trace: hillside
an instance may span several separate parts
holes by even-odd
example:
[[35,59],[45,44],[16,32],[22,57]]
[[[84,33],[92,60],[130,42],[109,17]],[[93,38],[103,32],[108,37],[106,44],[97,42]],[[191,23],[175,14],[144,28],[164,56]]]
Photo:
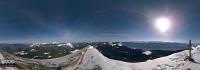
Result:
[[95,48],[105,56],[111,59],[119,60],[129,62],[141,62],[145,61],[149,59],[153,59],[161,57],[167,56],[174,53],[178,52],[178,50],[174,51],[175,50],[149,50],[137,49],[138,48],[133,49],[123,45],[111,45],[103,44],[105,45],[101,45]]
[[130,63],[114,60],[109,59],[105,57],[99,52],[94,48],[92,48],[88,49],[84,56],[81,64],[77,65],[76,69],[82,70],[80,69],[91,69],[96,70],[94,69],[105,70],[196,70],[200,69],[199,65],[199,60],[198,56],[200,55],[199,50],[200,47],[198,47],[194,49],[193,52],[194,55],[191,57],[197,62],[191,62],[187,60],[184,59],[186,59],[188,50],[187,50],[177,53],[164,57],[158,58],[153,60],[149,60],[145,62],[134,63]]
[[62,70],[199,70],[200,68],[200,57],[199,59],[200,51],[200,47],[194,48],[192,51],[192,57],[194,60],[194,62],[189,61],[186,59],[188,51],[188,50],[176,53],[173,54],[168,56],[142,62],[132,63],[126,62],[110,59],[101,54],[99,51],[92,46],[89,46],[85,48],[76,52],[62,57],[50,59],[42,59],[44,60],[36,59],[30,59],[18,57],[8,53],[2,52],[3,57],[6,59],[12,59],[16,61],[18,66],[16,67],[19,68],[21,70],[35,70],[39,69],[48,70],[55,70],[59,63],[60,67],[61,65]]

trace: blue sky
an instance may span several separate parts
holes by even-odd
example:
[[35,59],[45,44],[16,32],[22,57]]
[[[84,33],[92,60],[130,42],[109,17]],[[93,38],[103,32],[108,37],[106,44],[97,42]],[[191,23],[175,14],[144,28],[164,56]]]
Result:
[[[197,42],[200,41],[200,30],[199,26],[200,16],[200,6],[198,0],[153,0],[149,1],[145,0],[17,0],[0,0],[0,42],[44,42],[59,41],[63,42],[70,41],[165,41],[186,42],[191,39]],[[164,17],[162,16],[171,18],[172,24],[169,31],[163,34],[158,31],[154,26],[154,21],[159,17]]]

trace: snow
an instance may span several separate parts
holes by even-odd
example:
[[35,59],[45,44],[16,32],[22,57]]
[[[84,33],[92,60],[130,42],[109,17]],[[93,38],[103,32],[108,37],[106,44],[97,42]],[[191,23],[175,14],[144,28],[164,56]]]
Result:
[[33,43],[29,46],[32,47],[43,45],[47,44],[49,43],[47,43]]
[[[33,61],[46,66],[51,67],[56,65],[57,64],[61,64],[59,65],[63,66],[67,65],[69,67],[65,67],[63,70],[101,70],[184,70],[188,69],[193,70],[199,70],[200,68],[200,64],[186,60],[186,59],[188,55],[188,50],[176,53],[173,54],[168,56],[155,59],[146,61],[144,62],[132,63],[126,62],[110,59],[101,54],[98,50],[93,47],[94,46],[89,45],[88,47],[73,53],[72,54],[57,58],[41,60],[35,59],[25,61],[29,62]],[[199,62],[200,58],[199,55],[200,57],[199,51],[200,53],[199,46],[192,51],[192,58],[197,62]],[[145,53],[148,54],[146,53],[150,54],[150,51],[146,51]],[[22,60],[21,58],[20,60]]]
[[196,62],[200,63],[200,45],[199,45],[194,49],[192,50],[194,50],[192,55],[194,55],[192,57],[195,61]]
[[27,55],[28,53],[24,51],[19,51],[21,52],[15,52],[15,54],[22,55]]
[[72,53],[74,53],[80,50],[76,49],[72,51],[70,52]]
[[58,44],[57,46],[69,46],[70,48],[74,48],[74,46],[70,43],[66,43],[62,44]]
[[[99,51],[94,48],[88,48],[88,49],[84,56],[80,65],[77,65],[78,70],[83,70],[99,68],[102,70],[184,70],[188,69],[193,70],[198,70],[200,69],[200,65],[199,63],[195,63],[187,60],[184,60],[187,58],[188,54],[188,50],[187,50],[177,53],[164,57],[158,58],[153,60],[149,60],[145,62],[133,63],[131,63],[120,61],[110,59],[102,55]],[[196,52],[195,49],[193,51],[193,59],[198,62],[199,59],[200,61],[200,54],[194,54],[197,52],[200,52],[199,50],[197,51]],[[150,51],[146,51],[145,54],[149,54],[151,53]],[[195,48],[198,49],[198,48],[199,47]]]
[[36,51],[36,49],[32,49],[30,50],[31,52]]
[[117,43],[118,46],[123,46],[122,43]]
[[[96,48],[90,45],[89,46],[85,48],[68,55],[61,57],[57,58],[40,60],[38,59],[29,59],[19,58],[15,57],[14,60],[15,58],[18,62],[20,61],[24,61],[30,63],[36,63],[40,65],[44,65],[48,67],[51,67],[57,65],[55,64],[59,64],[62,66],[67,66],[62,69],[64,70],[189,70],[187,69],[194,70],[200,70],[200,50],[200,46],[198,46],[192,50],[192,58],[193,58],[195,62],[192,62],[186,59],[188,55],[188,50],[184,50],[184,51],[172,54],[168,56],[155,59],[151,60],[148,60],[144,62],[132,63],[126,62],[110,59],[101,54]],[[143,52],[146,54],[150,54],[152,52],[148,51]],[[0,56],[1,60],[3,57]],[[10,70],[9,68],[8,70]]]
[[51,58],[53,56],[48,56],[48,58]]
[[112,43],[114,42],[109,42],[109,45],[114,46],[118,45],[114,43]]
[[74,48],[72,44],[71,43],[67,43],[66,45],[72,48]]
[[38,58],[40,56],[34,56],[34,58]]
[[59,44],[59,42],[52,42],[52,44]]
[[113,60],[109,59],[108,58],[103,56],[99,51],[94,48],[89,48],[92,46],[90,46],[85,54],[82,60],[79,61],[83,61],[75,67],[78,68],[78,70],[83,70],[81,69],[85,70],[96,69],[96,68],[104,70],[132,70],[132,68],[128,66],[128,63],[120,61]]
[[[0,67],[0,70],[19,70],[15,67]],[[4,60],[5,59],[1,53],[0,56],[0,60]]]
[[39,44],[38,43],[34,43],[30,45],[30,47],[39,46]]
[[88,49],[93,49],[94,47],[90,45],[89,44]]
[[47,55],[49,54],[49,52],[45,52],[42,54]]
[[150,51],[146,51],[142,53],[146,55],[151,55],[153,53]]

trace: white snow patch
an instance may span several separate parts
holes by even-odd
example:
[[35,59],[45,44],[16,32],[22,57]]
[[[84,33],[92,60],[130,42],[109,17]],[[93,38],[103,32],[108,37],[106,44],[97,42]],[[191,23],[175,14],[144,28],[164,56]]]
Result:
[[71,43],[63,43],[56,45],[59,46],[67,46],[71,48],[75,48],[74,47]]
[[50,52],[45,52],[42,54],[48,55],[49,53]]
[[76,49],[72,51],[70,52],[72,53],[74,53],[80,50]]
[[28,53],[24,51],[19,51],[21,52],[15,52],[15,54],[22,55],[27,55]]
[[118,45],[114,43],[112,43],[114,42],[109,42],[109,45],[114,46]]
[[53,56],[48,56],[48,58],[51,58]]
[[123,46],[122,43],[118,43],[117,45],[119,46]]
[[38,58],[40,56],[34,56],[34,58]]
[[52,42],[52,44],[59,44],[59,42]]
[[89,44],[88,49],[93,49],[94,47],[90,45]]
[[33,52],[37,50],[36,49],[32,49],[29,51]]
[[72,44],[71,43],[67,43],[66,45],[72,48],[74,48]]
[[142,53],[146,55],[151,55],[153,53],[150,51],[146,51]]

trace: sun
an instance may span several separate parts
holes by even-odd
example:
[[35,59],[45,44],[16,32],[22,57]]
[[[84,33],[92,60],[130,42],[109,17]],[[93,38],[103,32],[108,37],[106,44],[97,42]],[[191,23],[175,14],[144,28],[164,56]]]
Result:
[[165,32],[168,30],[169,30],[170,26],[170,22],[169,19],[165,18],[160,18],[156,20],[156,27],[160,30],[158,31]]

